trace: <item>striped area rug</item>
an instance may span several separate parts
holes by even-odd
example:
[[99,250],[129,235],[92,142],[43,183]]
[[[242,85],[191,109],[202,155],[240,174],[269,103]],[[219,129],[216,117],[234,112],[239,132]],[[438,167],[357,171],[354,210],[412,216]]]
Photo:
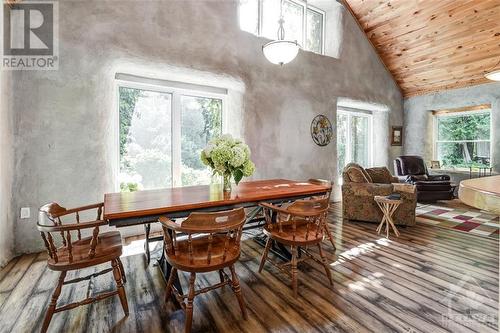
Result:
[[431,225],[473,234],[486,237],[499,239],[500,223],[499,216],[491,213],[473,208],[462,203],[458,200],[446,202],[440,202],[432,204],[418,204],[416,211],[416,223]]

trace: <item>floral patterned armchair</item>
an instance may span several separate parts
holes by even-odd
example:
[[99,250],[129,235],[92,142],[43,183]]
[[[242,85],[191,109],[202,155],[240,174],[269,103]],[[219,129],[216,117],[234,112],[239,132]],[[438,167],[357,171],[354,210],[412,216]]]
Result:
[[379,223],[383,216],[382,212],[375,202],[373,197],[379,195],[384,196],[394,193],[399,193],[403,202],[398,208],[394,214],[394,222],[398,225],[415,225],[416,195],[416,186],[409,184],[398,183],[398,178],[392,176],[387,168],[381,167],[365,169],[356,163],[350,163],[343,169],[342,201],[343,213],[343,218],[349,220],[354,220]]

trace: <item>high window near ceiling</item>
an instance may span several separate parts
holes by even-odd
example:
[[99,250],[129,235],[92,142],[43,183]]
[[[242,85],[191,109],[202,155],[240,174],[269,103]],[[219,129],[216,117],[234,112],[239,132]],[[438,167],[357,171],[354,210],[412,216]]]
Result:
[[434,112],[434,159],[440,161],[441,165],[447,168],[454,168],[485,167],[489,167],[491,162],[491,109],[481,109],[470,111],[438,111]]
[[[324,55],[325,23],[325,12],[315,7],[308,5],[305,1],[295,0],[282,0],[283,6],[284,27],[286,40],[295,40],[300,44],[303,49]],[[280,15],[280,0],[240,0],[239,14],[240,28],[245,31],[271,39],[277,39],[278,22]]]
[[351,162],[357,163],[364,167],[370,167],[372,164],[372,144],[373,140],[372,135],[372,114],[367,112],[358,112],[342,110],[337,110],[337,137],[338,171],[340,176],[344,167]]
[[205,184],[209,184],[211,180],[211,171],[200,161],[200,153],[210,139],[221,134],[225,94],[210,92],[224,89],[184,84],[172,81],[173,86],[149,84],[117,79],[119,123],[119,177],[118,182],[122,191],[131,191],[143,189],[152,189]]

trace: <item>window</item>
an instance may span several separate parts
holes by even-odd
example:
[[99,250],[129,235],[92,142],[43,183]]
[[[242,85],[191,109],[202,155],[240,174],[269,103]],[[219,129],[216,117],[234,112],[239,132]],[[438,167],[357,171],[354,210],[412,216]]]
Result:
[[[283,0],[283,14],[285,22],[284,26],[285,32],[285,39],[290,40],[296,40],[306,50],[322,54],[324,51],[324,23],[325,13],[319,9],[309,6],[305,1],[297,0]],[[280,15],[280,0],[240,0],[239,14],[240,28],[245,31],[271,39],[277,39],[278,22]]]
[[210,139],[222,133],[222,125],[223,95],[219,95],[190,90],[148,85],[119,81],[118,85],[119,111],[119,157],[120,177],[119,182],[121,191],[133,191],[139,189],[152,189],[204,184],[210,183],[212,173],[200,162],[200,153]]
[[454,112],[440,114],[439,111],[435,113],[435,139],[434,158],[440,161],[442,166],[446,167],[461,168],[468,168],[471,166],[490,166],[491,124],[491,117],[490,110],[482,111]]
[[357,163],[365,167],[371,166],[372,156],[371,152],[372,132],[372,115],[367,113],[362,113],[342,111],[339,110],[337,114],[337,134],[338,170],[340,176],[343,169],[348,163],[353,162]]

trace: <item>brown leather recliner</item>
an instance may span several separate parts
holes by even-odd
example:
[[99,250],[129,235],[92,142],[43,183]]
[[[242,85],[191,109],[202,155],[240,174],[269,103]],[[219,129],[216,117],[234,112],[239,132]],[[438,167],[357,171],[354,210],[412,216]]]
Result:
[[429,175],[426,165],[422,157],[418,156],[400,156],[394,160],[394,166],[395,172],[400,181],[416,185],[418,202],[433,202],[439,200],[450,200],[454,198],[453,191],[450,181],[450,175]]

